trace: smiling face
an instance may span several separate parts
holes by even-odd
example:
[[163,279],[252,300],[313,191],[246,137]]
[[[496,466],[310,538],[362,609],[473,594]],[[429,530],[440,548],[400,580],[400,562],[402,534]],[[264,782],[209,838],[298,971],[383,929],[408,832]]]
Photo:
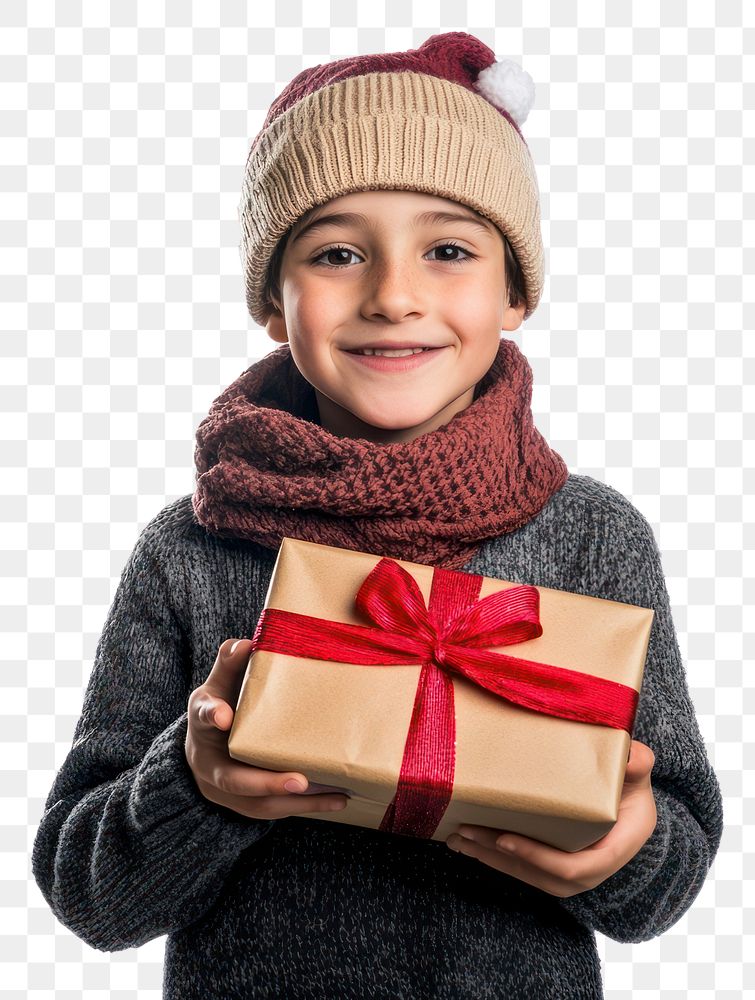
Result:
[[[289,344],[296,367],[314,388],[322,426],[335,434],[385,443],[406,442],[442,426],[473,402],[475,386],[488,371],[498,351],[501,331],[520,327],[526,304],[509,305],[506,290],[504,244],[500,230],[489,220],[455,201],[414,191],[383,190],[350,193],[320,205],[297,221],[288,235],[280,264],[279,292],[270,294],[275,310],[265,326],[273,341]],[[403,359],[364,357],[354,352],[369,346],[398,344],[433,348]],[[456,218],[440,218],[436,213],[453,213]],[[324,219],[338,212],[339,219]]]

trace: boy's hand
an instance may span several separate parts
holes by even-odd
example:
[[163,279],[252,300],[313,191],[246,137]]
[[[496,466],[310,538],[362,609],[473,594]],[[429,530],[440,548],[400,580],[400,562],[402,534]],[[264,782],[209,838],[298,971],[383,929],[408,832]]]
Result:
[[[632,739],[617,820],[612,829],[597,842],[580,851],[566,852],[524,836],[483,826],[464,824],[445,842],[452,848],[553,895],[566,898],[595,887],[621,868],[636,855],[655,830],[657,815],[650,777],[655,758],[652,749],[643,743]],[[511,843],[514,850],[503,850],[498,843],[499,838]]]
[[345,807],[348,797],[343,794],[316,794],[325,787],[314,785],[304,794],[288,791],[284,785],[291,780],[299,781],[303,793],[308,787],[307,778],[299,772],[278,772],[256,767],[230,758],[227,747],[228,737],[251,646],[251,639],[228,639],[221,644],[215,663],[205,682],[190,693],[188,705],[188,726],[185,744],[185,756],[200,792],[206,799],[250,818],[270,820],[317,811],[330,811]]

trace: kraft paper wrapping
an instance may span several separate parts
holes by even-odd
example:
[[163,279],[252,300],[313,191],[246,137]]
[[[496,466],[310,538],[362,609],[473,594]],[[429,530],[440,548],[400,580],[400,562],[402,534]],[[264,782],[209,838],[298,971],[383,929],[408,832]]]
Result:
[[[304,817],[377,829],[396,791],[421,665],[361,665],[309,659],[256,649],[247,665],[227,746],[233,759],[276,771],[298,770],[314,782],[343,790],[351,797],[345,809],[335,813],[307,812]],[[567,851],[581,850],[607,833],[616,822],[631,738],[625,730],[553,717],[514,705],[453,673],[456,726],[456,759],[452,799],[432,838],[443,842],[463,822],[520,833]],[[654,610],[632,605],[538,586],[543,636],[520,643],[488,647],[493,651],[561,666],[626,684],[640,691]],[[381,556],[288,538],[281,543],[264,606],[351,624],[375,626],[355,608],[355,594]],[[396,559],[415,579],[427,604],[429,600],[433,567]],[[479,598],[522,583],[483,577]]]

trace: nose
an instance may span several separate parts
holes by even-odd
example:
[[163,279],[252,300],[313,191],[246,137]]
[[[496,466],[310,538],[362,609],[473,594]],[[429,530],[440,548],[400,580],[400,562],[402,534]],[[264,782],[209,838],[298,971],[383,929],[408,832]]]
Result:
[[391,260],[383,260],[372,269],[365,280],[362,308],[363,316],[372,319],[384,319],[392,323],[399,323],[408,317],[423,315],[425,308],[423,304],[424,298],[420,277],[413,268],[411,262],[402,258],[396,258]]

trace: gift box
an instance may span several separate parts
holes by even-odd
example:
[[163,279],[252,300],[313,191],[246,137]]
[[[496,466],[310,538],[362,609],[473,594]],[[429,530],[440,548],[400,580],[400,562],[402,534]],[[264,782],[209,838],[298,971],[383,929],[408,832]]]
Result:
[[285,537],[280,547],[238,698],[227,747],[231,758],[273,771],[301,771],[309,781],[344,791],[350,797],[345,809],[334,813],[306,812],[306,817],[443,841],[463,822],[513,831],[568,851],[581,850],[607,833],[616,822],[654,610],[633,605]]

